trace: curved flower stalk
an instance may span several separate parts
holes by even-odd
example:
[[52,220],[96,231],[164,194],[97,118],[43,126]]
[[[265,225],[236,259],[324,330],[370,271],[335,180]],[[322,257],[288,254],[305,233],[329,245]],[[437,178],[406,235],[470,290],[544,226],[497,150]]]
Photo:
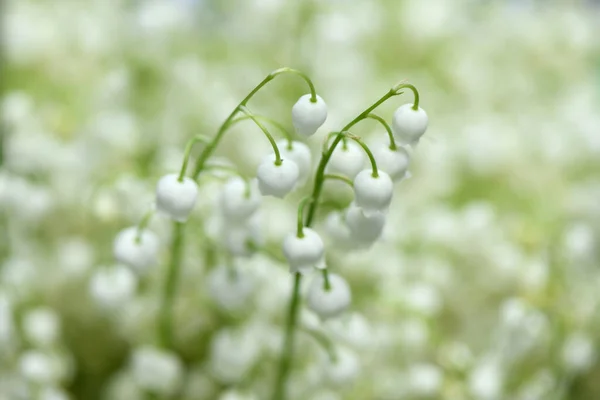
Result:
[[[393,181],[385,169],[393,169],[395,174],[400,174],[402,160],[386,155],[384,169],[380,169],[375,155],[361,138],[349,132],[358,122],[367,119],[377,120],[385,129],[390,139],[389,151],[400,157],[404,154],[396,145],[397,140],[414,146],[426,129],[426,117],[418,106],[419,96],[415,87],[409,84],[398,84],[340,130],[329,135],[315,173],[311,193],[299,204],[296,230],[285,238],[282,249],[294,281],[288,309],[283,346],[272,394],[274,400],[286,400],[286,384],[293,362],[295,333],[300,303],[300,287],[302,275],[318,269],[322,275],[313,281],[307,299],[308,307],[324,319],[339,316],[351,304],[351,288],[342,276],[335,274],[329,275],[325,262],[325,245],[318,232],[311,228],[319,205],[322,188],[326,180],[338,180],[346,183],[354,190],[354,205],[341,223],[347,224],[349,239],[367,248],[380,237],[385,221],[385,213],[392,200]],[[202,172],[213,169],[207,162],[230,127],[246,119],[252,120],[260,129],[272,146],[273,152],[264,158],[257,171],[256,185],[242,174],[234,170],[238,176],[229,180],[224,186],[221,196],[221,217],[225,220],[226,232],[238,232],[232,241],[225,238],[226,248],[232,257],[246,257],[259,247],[257,243],[248,242],[248,224],[256,219],[256,212],[261,203],[259,194],[283,198],[305,180],[310,170],[311,157],[309,147],[295,140],[283,126],[274,120],[254,113],[246,106],[252,97],[277,76],[288,73],[300,76],[307,84],[311,93],[301,96],[292,109],[292,122],[297,134],[304,137],[311,137],[327,119],[327,105],[317,93],[312,82],[303,72],[288,68],[281,68],[268,75],[235,107],[212,138],[198,134],[188,142],[179,174],[168,174],[159,181],[156,191],[156,209],[174,220],[170,248],[170,258],[165,273],[158,320],[158,344],[166,351],[173,351],[176,340],[173,329],[173,310],[185,244],[185,228],[200,192],[197,181]],[[131,227],[116,244],[118,260],[138,267],[145,266],[155,259],[156,247],[146,227],[152,214],[148,214],[136,229]],[[408,113],[403,105],[395,114],[392,127],[373,111],[387,100],[402,93],[406,87],[414,92],[415,100]],[[185,177],[192,148],[199,141],[205,146],[196,160],[190,177]],[[285,141],[276,141],[263,122],[276,127],[285,137]],[[334,153],[340,141],[344,144],[340,152]],[[363,170],[363,163],[368,159],[371,167]]]

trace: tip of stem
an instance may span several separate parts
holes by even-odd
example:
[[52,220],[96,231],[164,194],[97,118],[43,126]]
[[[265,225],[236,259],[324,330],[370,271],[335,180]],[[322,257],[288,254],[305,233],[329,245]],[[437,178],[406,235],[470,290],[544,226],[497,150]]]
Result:
[[419,107],[417,103],[414,103],[412,107],[412,108],[414,111],[418,111]]
[[275,166],[281,166],[283,161],[283,159],[279,158],[275,160],[274,163]]
[[377,170],[373,170],[372,174],[370,175],[374,178],[379,178],[379,175]]

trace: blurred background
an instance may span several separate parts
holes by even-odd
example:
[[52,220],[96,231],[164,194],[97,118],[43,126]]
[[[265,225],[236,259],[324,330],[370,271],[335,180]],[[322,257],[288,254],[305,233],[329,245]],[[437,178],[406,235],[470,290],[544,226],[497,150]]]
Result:
[[[307,72],[330,109],[327,123],[309,143],[317,159],[323,136],[346,123],[402,79],[416,85],[431,126],[411,159],[412,178],[398,185],[383,239],[369,251],[348,254],[330,242],[327,247],[329,268],[349,280],[354,304],[343,317],[317,325],[332,341],[346,349],[345,363],[330,366],[314,339],[299,332],[297,360],[289,386],[292,399],[485,399],[600,399],[600,366],[597,360],[600,328],[600,4],[594,1],[444,0],[84,0],[4,0],[2,7],[2,154],[0,180],[0,399],[143,399],[146,395],[131,353],[153,343],[159,289],[168,252],[165,244],[159,265],[148,275],[98,283],[98,273],[113,265],[112,242],[119,230],[138,222],[153,200],[156,179],[179,168],[186,141],[196,133],[211,135],[236,104],[272,70],[286,65]],[[235,260],[246,279],[244,304],[226,308],[211,289],[214,251],[221,252],[219,239],[206,234],[220,183],[208,182],[201,187],[200,203],[189,226],[182,281],[175,306],[177,353],[184,367],[178,399],[266,399],[273,381],[290,283],[286,265],[262,254]],[[225,138],[218,150],[250,177],[269,146],[254,126],[241,124]],[[253,98],[249,108],[291,126],[290,108],[306,88],[299,79],[282,76]],[[293,228],[298,195],[284,200],[265,199],[261,231],[265,242],[278,252],[282,236]],[[385,140],[385,131],[366,121],[353,132],[369,141]],[[377,112],[389,120],[396,106],[413,100],[410,92],[383,105]],[[150,226],[166,245],[170,236],[169,222],[155,217]],[[309,312],[301,316],[307,324],[315,323]]]

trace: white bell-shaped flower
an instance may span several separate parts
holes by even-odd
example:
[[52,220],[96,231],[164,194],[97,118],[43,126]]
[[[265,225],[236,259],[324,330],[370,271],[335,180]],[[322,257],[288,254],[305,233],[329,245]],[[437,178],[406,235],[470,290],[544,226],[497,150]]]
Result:
[[137,277],[130,269],[122,265],[116,265],[111,267],[103,267],[94,272],[90,280],[89,287],[91,297],[99,306],[109,309],[113,309],[121,307],[133,297],[137,286]]
[[317,95],[315,103],[311,101],[311,94],[305,94],[299,98],[292,108],[292,122],[295,129],[298,134],[307,137],[311,136],[316,133],[317,129],[323,125],[327,117],[327,106],[321,97]]
[[258,185],[260,192],[264,195],[270,195],[276,197],[283,198],[294,188],[298,181],[299,175],[299,169],[295,162],[291,160],[283,160],[280,165],[275,165],[275,155],[270,153],[259,166],[257,172]]
[[314,268],[322,269],[325,268],[324,251],[324,244],[320,236],[317,232],[310,228],[305,227],[303,230],[303,237],[298,237],[296,232],[287,234],[283,242],[283,253],[288,262],[290,268],[290,272],[294,273],[298,272],[303,274],[309,272]]
[[394,182],[399,181],[407,177],[407,174],[410,161],[410,156],[407,150],[402,147],[398,147],[394,150],[390,149],[389,145],[383,144],[372,147],[372,151],[376,160],[378,168],[386,172]]
[[351,179],[354,179],[359,172],[363,170],[367,157],[362,147],[353,141],[348,139],[345,145],[341,143],[336,147],[326,167],[326,172],[346,176]]
[[217,332],[213,337],[210,348],[209,367],[214,377],[219,381],[225,383],[234,383],[238,382],[244,378],[252,368],[260,355],[261,345],[260,341],[256,334],[249,329],[238,331],[224,329]]
[[164,176],[158,181],[156,189],[156,206],[158,211],[178,222],[186,222],[196,203],[198,195],[198,187],[196,183],[193,179],[187,177],[183,177],[183,181],[178,181],[178,174],[169,174]]
[[251,298],[255,292],[256,284],[254,276],[239,268],[220,266],[213,269],[209,274],[207,278],[208,286],[208,291],[211,297],[219,307],[227,311],[237,311],[243,309],[249,305]]
[[345,221],[345,217],[340,211],[334,211],[329,213],[325,221],[325,231],[332,242],[331,244],[344,250],[351,250],[356,248],[356,244],[351,235],[351,233]]
[[181,362],[175,354],[164,350],[149,346],[144,346],[136,349],[133,353],[131,361],[132,375],[134,380],[140,388],[150,392],[165,396],[173,395],[178,389],[183,377],[183,367]]
[[400,142],[400,144],[407,144],[413,146],[417,144],[427,128],[428,124],[428,117],[426,112],[420,107],[416,110],[413,109],[413,104],[404,104],[395,111],[392,121],[392,130],[396,140]]
[[246,221],[239,223],[230,223],[227,221],[221,221],[220,232],[221,237],[226,249],[234,256],[239,257],[247,257],[253,254],[253,247],[262,245],[264,241],[261,229],[261,215],[256,213]]
[[138,241],[138,228],[134,226],[122,230],[116,237],[113,244],[113,253],[118,262],[125,264],[133,268],[136,272],[141,273],[145,272],[148,268],[156,263],[159,247],[159,241],[157,236],[152,232],[146,229],[142,230]]
[[330,383],[336,386],[346,386],[352,383],[352,381],[356,379],[360,372],[361,367],[359,359],[356,353],[345,346],[336,346],[335,351],[335,360],[333,360],[329,357],[326,358],[323,365],[324,375]]
[[19,370],[24,378],[33,383],[44,385],[48,385],[57,384],[65,376],[66,372],[64,361],[55,353],[45,352],[37,350],[27,350],[20,355],[19,362]]
[[346,225],[350,232],[350,236],[356,244],[361,244],[365,246],[369,246],[381,237],[386,219],[385,213],[376,211],[371,213],[365,213],[362,208],[361,208],[353,204],[346,210],[345,217]]
[[354,180],[354,184],[355,204],[362,209],[365,214],[368,215],[378,212],[386,211],[391,203],[393,192],[393,183],[389,175],[385,172],[381,170],[378,171],[378,176],[374,177],[371,169],[365,169],[358,174]]
[[288,139],[278,140],[277,145],[280,151],[282,159],[292,161],[298,166],[299,172],[298,184],[303,184],[306,180],[311,171],[312,165],[312,155],[309,147],[305,143],[297,141],[292,141],[290,146]]
[[225,184],[221,193],[219,205],[225,219],[232,222],[242,222],[249,218],[256,212],[260,205],[262,199],[255,179],[248,183],[239,177],[231,177]]
[[312,281],[307,294],[307,307],[324,319],[337,316],[347,309],[351,302],[351,293],[350,288],[346,281],[340,275],[329,273],[329,281],[330,287],[328,291],[325,287],[324,279],[321,274]]
[[55,343],[59,337],[60,331],[60,322],[57,314],[52,309],[45,307],[34,309],[25,314],[23,318],[23,332],[28,341],[32,344],[39,347],[46,347]]

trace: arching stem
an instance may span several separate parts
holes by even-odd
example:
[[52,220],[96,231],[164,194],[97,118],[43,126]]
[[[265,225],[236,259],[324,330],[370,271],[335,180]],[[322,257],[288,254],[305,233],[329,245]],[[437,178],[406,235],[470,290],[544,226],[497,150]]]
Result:
[[193,147],[196,143],[201,142],[207,145],[210,141],[209,138],[203,135],[196,135],[191,139],[187,142],[184,152],[184,156],[178,179],[179,182],[183,182],[184,178],[186,172],[190,154]]
[[282,165],[282,160],[279,149],[274,139],[270,133],[267,129],[251,111],[245,106],[240,106],[240,111],[247,115],[251,119],[254,121],[256,125],[260,128],[267,138],[273,148],[275,155],[275,165]]
[[396,146],[395,140],[392,129],[391,128],[387,122],[382,117],[378,115],[373,113],[369,113],[366,117],[367,118],[373,119],[377,121],[385,128],[387,132],[389,137],[390,143],[389,149],[393,151],[397,150],[397,144]]

